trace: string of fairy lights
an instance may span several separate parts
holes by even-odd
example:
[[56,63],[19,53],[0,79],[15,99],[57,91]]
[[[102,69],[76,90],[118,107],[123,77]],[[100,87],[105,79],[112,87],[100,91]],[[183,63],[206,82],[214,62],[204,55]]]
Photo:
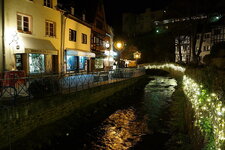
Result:
[[183,73],[183,78],[182,82],[183,86],[183,90],[186,96],[191,103],[193,109],[195,113],[194,117],[195,117],[194,125],[199,128],[202,134],[204,135],[207,142],[205,149],[210,150],[221,150],[225,148],[225,106],[222,102],[222,99],[219,99],[218,95],[214,93],[210,93],[203,85],[199,84],[191,78],[186,75],[184,75],[185,71],[185,68],[174,64],[165,64],[161,65],[149,65],[144,67],[147,69],[164,69],[168,70],[169,68]]
[[157,65],[151,64],[153,65],[150,64],[148,65],[147,66],[146,64],[145,69],[172,69],[176,71],[178,71],[184,73],[185,72],[185,68],[174,64],[167,64]]

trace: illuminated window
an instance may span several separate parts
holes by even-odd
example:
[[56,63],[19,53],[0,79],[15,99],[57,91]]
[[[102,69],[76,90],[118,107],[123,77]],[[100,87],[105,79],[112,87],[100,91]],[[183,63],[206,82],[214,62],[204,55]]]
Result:
[[52,0],[44,0],[44,6],[51,8],[52,8]]
[[76,31],[75,30],[69,29],[69,40],[72,41],[76,41]]
[[80,70],[84,70],[85,69],[85,65],[86,57],[79,56],[79,68]]
[[55,37],[56,35],[55,31],[56,33],[56,23],[55,22],[47,21],[44,23],[46,24],[46,28],[45,35],[51,37]]
[[23,70],[23,65],[22,54],[15,54],[15,56],[16,66],[17,70]]
[[29,54],[29,72],[32,73],[41,73],[45,72],[45,58],[44,54]]
[[95,67],[96,69],[100,69],[104,68],[103,62],[104,64],[104,59],[100,58],[96,58],[95,61]]
[[66,57],[67,61],[67,71],[74,71],[78,69],[78,56],[71,56],[67,55]]
[[31,32],[31,17],[26,15],[21,14],[17,14],[17,30],[21,32],[26,32],[27,33]]
[[87,44],[87,35],[83,33],[82,34],[82,44]]

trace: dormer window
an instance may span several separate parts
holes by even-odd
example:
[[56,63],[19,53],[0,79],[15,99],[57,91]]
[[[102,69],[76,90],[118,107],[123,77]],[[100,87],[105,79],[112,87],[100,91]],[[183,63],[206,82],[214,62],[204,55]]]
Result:
[[44,0],[44,6],[51,8],[53,7],[52,0]]

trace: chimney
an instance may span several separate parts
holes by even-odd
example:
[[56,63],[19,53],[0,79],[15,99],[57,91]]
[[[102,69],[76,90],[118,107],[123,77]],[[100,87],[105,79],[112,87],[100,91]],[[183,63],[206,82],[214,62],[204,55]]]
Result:
[[70,12],[74,17],[74,7],[70,7],[71,11],[70,9],[71,12]]
[[82,15],[82,20],[85,21],[86,21],[86,16],[84,12]]

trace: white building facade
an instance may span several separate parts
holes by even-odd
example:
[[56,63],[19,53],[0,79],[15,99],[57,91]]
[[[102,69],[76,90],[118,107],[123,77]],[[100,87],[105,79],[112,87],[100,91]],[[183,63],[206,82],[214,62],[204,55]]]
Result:
[[11,71],[12,70],[24,70],[27,74],[46,73],[50,73],[59,72],[60,56],[59,56],[61,36],[61,16],[60,12],[56,10],[57,0],[5,0],[4,11],[4,21],[5,31],[4,29],[5,41],[4,43],[5,47],[5,70]]
[[[27,74],[42,74],[63,73],[80,70],[89,71],[90,63],[91,58],[95,57],[95,53],[91,53],[91,25],[67,13],[58,7],[57,0],[2,0],[2,10],[0,14],[1,19],[0,24],[1,28],[0,33],[4,37],[0,42],[1,49],[0,50],[0,68],[0,72],[19,70],[23,71]],[[69,64],[69,60],[73,57],[75,59]]]

